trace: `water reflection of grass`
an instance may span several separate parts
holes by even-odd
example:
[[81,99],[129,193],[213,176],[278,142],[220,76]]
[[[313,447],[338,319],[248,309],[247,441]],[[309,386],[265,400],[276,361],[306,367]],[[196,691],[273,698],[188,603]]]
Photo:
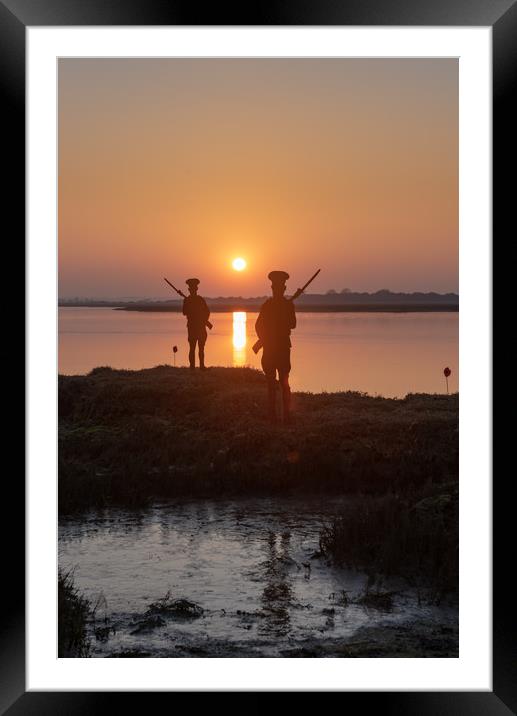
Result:
[[355,393],[293,394],[295,423],[288,427],[269,425],[265,419],[265,384],[261,372],[244,368],[215,368],[203,373],[163,365],[149,370],[124,372],[101,367],[84,376],[59,376],[59,505],[61,513],[90,507],[114,504],[141,505],[156,497],[237,495],[314,492],[342,492],[378,495],[390,492],[399,494],[457,480],[458,458],[458,395],[410,395],[402,400],[387,399]]

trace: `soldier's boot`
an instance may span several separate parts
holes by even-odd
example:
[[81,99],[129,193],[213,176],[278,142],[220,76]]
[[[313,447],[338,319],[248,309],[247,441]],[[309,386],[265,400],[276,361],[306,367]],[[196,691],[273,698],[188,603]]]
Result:
[[277,418],[276,409],[276,380],[268,381],[268,417],[271,422],[276,422]]
[[204,361],[204,350],[199,349],[199,357],[200,369],[202,370],[206,370],[206,367]]
[[189,365],[190,369],[194,369],[195,367],[195,347],[191,347],[189,351]]
[[291,420],[290,405],[291,407],[291,393],[289,384],[287,376],[281,380],[282,394],[283,420],[284,423],[289,423]]

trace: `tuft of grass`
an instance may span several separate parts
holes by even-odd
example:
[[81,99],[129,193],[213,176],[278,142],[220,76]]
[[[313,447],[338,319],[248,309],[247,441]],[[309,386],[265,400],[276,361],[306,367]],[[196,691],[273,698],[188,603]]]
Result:
[[186,496],[207,497],[308,492],[380,494],[401,491],[430,482],[438,484],[455,478],[458,470],[458,395],[409,395],[399,400],[374,397],[354,392],[312,394],[293,393],[293,425],[271,425],[267,420],[265,377],[259,371],[247,368],[212,368],[205,372],[159,365],[152,369],[132,371],[98,367],[85,376],[59,376],[59,513],[118,504],[141,507],[153,499]]
[[72,570],[64,572],[59,569],[58,576],[58,657],[62,658],[75,657],[87,657],[90,653],[90,642],[87,636],[86,624],[91,614],[91,606],[89,601],[80,594],[74,583]]
[[173,599],[169,590],[163,598],[149,605],[149,608],[144,616],[147,618],[155,616],[164,615],[180,619],[192,619],[197,618],[203,615],[204,609],[200,606],[189,600],[183,598]]

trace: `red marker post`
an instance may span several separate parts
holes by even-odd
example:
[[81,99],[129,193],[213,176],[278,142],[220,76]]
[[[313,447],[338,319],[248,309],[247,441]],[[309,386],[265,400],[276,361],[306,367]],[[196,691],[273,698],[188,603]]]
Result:
[[449,393],[448,382],[448,378],[451,374],[451,371],[449,367],[446,367],[443,372],[446,379],[447,393],[448,395]]

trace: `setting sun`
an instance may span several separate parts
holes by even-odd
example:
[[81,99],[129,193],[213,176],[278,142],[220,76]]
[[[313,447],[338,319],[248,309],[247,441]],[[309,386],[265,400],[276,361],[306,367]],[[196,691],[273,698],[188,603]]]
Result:
[[239,271],[241,271],[245,269],[247,264],[245,260],[244,259],[239,257],[240,258],[235,258],[232,262],[232,266],[234,270]]

